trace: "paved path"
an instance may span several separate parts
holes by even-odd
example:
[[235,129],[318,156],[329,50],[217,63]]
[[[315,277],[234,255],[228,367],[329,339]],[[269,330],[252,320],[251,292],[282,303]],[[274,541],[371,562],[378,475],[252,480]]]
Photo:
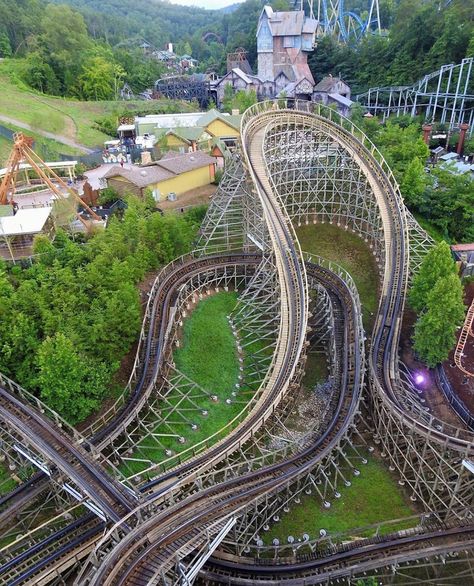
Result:
[[37,129],[26,123],[10,117],[4,115],[0,115],[0,122],[3,122],[14,125],[25,130],[29,130],[46,138],[48,138],[64,144],[88,154],[95,151],[65,136]]

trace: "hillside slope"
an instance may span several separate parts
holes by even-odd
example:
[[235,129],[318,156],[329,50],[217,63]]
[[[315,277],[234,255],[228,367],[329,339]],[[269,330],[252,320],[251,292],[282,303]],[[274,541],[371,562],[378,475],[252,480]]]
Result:
[[[87,149],[99,148],[111,137],[97,129],[97,121],[105,117],[116,117],[129,113],[133,115],[137,111],[148,113],[168,111],[189,111],[194,107],[190,104],[172,102],[168,100],[162,100],[150,102],[136,101],[125,102],[117,101],[102,101],[98,102],[73,100],[45,95],[32,90],[19,80],[17,73],[21,65],[21,60],[0,60],[0,125],[15,131],[23,129],[24,125],[30,126],[32,130],[27,132],[41,143],[47,153],[84,154],[84,149],[72,148],[71,141]],[[0,166],[5,162],[11,148],[11,142],[0,136]],[[56,141],[43,137],[44,133],[51,133],[58,136]]]

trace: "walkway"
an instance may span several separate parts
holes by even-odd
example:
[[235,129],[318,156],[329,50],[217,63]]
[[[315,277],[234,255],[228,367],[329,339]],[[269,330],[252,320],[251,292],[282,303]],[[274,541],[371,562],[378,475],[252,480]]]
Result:
[[31,131],[44,137],[61,143],[81,151],[82,153],[89,154],[95,152],[94,149],[91,149],[65,136],[41,130],[34,128],[29,124],[2,114],[0,117],[0,122],[11,124],[22,129]]

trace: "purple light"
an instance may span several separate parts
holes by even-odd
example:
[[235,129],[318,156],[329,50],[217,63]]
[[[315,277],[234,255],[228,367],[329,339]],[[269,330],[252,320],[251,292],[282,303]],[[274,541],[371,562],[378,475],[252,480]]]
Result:
[[422,384],[425,382],[425,378],[423,374],[417,374],[415,377],[415,382],[417,385],[421,385]]

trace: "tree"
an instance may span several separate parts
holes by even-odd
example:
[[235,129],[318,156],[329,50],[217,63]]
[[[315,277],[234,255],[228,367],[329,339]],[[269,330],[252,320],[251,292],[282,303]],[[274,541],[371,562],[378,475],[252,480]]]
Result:
[[26,61],[23,76],[23,80],[31,87],[43,93],[56,94],[60,92],[60,84],[51,66],[47,63],[39,52],[33,52],[28,55]]
[[414,344],[414,349],[420,358],[427,366],[432,367],[448,358],[449,352],[454,346],[456,340],[455,331],[463,322],[465,310],[463,302],[463,293],[460,278],[455,274],[451,273],[438,279],[435,285],[427,295],[425,310],[415,325]]
[[255,90],[251,90],[247,91],[243,90],[239,90],[236,94],[233,100],[232,105],[232,109],[239,110],[240,114],[244,112],[250,107],[257,102],[257,95]]
[[417,313],[421,313],[427,306],[429,293],[433,290],[437,282],[442,278],[452,275],[456,275],[456,266],[452,257],[450,247],[445,241],[441,241],[430,250],[425,257],[418,272],[414,277],[412,287],[409,294],[409,302],[411,306]]
[[53,338],[46,338],[39,349],[37,357],[37,363],[39,370],[37,382],[41,395],[41,399],[52,408],[72,423],[80,421],[99,405],[99,400],[103,396],[109,373],[105,365],[90,360],[86,360],[77,353],[71,340],[61,333],[57,333]]
[[448,237],[459,242],[465,241],[470,243],[474,238],[474,208],[473,183],[468,174],[460,174],[449,166],[439,166],[432,171],[433,180],[428,185],[423,198],[423,203],[419,205],[419,211],[424,215]]
[[429,148],[424,142],[421,136],[418,123],[410,123],[404,127],[400,124],[394,121],[388,121],[386,125],[379,128],[373,139],[391,168],[398,182],[401,183],[405,172],[409,164],[416,158],[420,161],[426,160],[429,155]]
[[62,5],[47,4],[41,22],[42,33],[40,37],[40,43],[44,50],[43,55],[46,62],[51,66],[62,85],[63,91],[71,94],[74,90],[76,79],[80,71],[83,62],[91,47],[91,41],[89,37],[83,16],[68,6]]
[[419,207],[423,202],[423,197],[427,184],[426,173],[423,165],[419,158],[415,157],[407,166],[400,186],[401,192],[404,197],[406,202],[409,207]]
[[84,64],[78,82],[82,96],[89,100],[109,100],[117,97],[119,80],[125,75],[123,68],[107,61],[102,56],[95,56]]
[[233,100],[234,98],[234,91],[232,86],[230,83],[226,83],[225,87],[224,88],[224,93],[222,103],[223,110],[228,113],[231,113]]
[[3,33],[0,33],[0,57],[6,58],[11,56],[12,55],[12,51],[9,38],[7,34],[5,32],[1,32]]

